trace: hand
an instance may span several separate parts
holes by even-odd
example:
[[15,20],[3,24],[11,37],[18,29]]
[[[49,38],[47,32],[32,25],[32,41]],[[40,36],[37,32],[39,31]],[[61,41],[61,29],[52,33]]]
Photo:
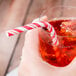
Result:
[[[73,60],[68,66],[64,67],[57,67],[47,64],[49,63],[44,62],[40,56],[39,51],[39,41],[38,36],[39,30],[43,30],[39,28],[35,29],[34,29],[27,32],[25,36],[25,40],[22,52],[22,58],[19,68],[18,76],[76,76],[76,59]],[[46,21],[47,20],[46,16],[45,16],[40,19],[44,21]],[[35,20],[33,21],[35,21],[39,20],[37,19]]]

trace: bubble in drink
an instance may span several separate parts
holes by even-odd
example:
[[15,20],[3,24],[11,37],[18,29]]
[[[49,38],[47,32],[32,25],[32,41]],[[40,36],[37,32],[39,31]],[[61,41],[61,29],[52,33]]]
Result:
[[51,44],[52,42],[50,38],[49,33],[44,30],[41,30],[39,33],[40,47],[40,52],[42,59],[52,65],[60,67],[63,67],[67,65],[75,58],[76,54],[76,34],[75,36],[76,32],[75,34],[76,30],[76,20],[74,19],[59,19],[57,20],[58,19],[50,21],[48,22],[54,27],[56,32],[58,36],[59,41],[59,45],[58,46],[54,46]]

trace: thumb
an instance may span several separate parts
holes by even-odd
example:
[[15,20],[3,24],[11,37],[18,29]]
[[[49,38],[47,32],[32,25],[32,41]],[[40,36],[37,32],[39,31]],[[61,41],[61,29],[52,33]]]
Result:
[[[39,43],[38,34],[38,30],[41,30],[37,28],[38,29],[34,29],[27,32],[25,36],[25,40],[23,49],[22,54],[22,60],[25,60],[31,62],[33,59],[38,60],[40,59],[39,48]],[[38,59],[35,59],[36,58]]]
[[21,63],[20,63],[18,72],[18,76],[26,76],[24,75],[28,76],[32,76],[30,74],[30,68],[34,68],[33,65],[35,61],[40,60],[38,58],[40,57],[38,51],[39,53],[38,49],[39,45],[38,36],[38,29],[35,29],[28,31],[25,36],[25,40],[24,45],[22,51]]

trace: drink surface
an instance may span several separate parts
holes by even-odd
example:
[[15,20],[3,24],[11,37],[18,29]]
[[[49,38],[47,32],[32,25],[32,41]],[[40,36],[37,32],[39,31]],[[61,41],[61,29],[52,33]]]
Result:
[[58,36],[59,44],[58,46],[54,46],[51,44],[52,42],[48,32],[44,31],[46,30],[41,30],[39,34],[40,46],[40,52],[42,59],[52,65],[60,67],[63,67],[67,65],[75,58],[76,54],[76,38],[75,33],[76,29],[75,25],[76,27],[75,23],[76,25],[76,21],[74,18],[73,20],[69,19],[59,19],[57,20],[58,19],[50,21],[49,22],[54,28]]

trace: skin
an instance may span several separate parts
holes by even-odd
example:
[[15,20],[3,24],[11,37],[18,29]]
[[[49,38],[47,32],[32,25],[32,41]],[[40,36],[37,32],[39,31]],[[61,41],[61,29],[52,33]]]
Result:
[[[40,28],[36,28],[38,29],[34,29],[27,32],[25,36],[25,40],[24,45],[22,51],[22,57],[21,62],[19,66],[18,76],[76,76],[76,58],[74,58],[74,59],[68,66],[64,67],[57,67],[50,65],[46,62],[43,61],[39,53],[39,40],[38,33],[39,35],[39,30],[43,30]],[[43,21],[47,21],[47,17],[45,16],[40,19]],[[38,19],[36,19],[32,22],[40,20]]]

